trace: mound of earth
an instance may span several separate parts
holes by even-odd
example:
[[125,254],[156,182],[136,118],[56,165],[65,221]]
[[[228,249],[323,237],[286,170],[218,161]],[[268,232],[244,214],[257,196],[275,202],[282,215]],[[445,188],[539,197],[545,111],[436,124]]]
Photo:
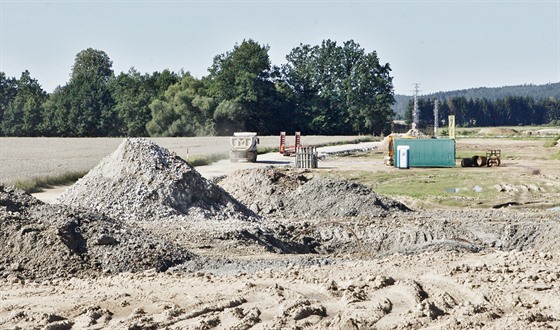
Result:
[[203,253],[210,251],[225,251],[233,249],[247,253],[267,251],[284,252],[308,252],[308,248],[300,243],[280,240],[263,224],[264,220],[217,185],[204,178],[186,161],[149,140],[140,138],[131,138],[125,140],[114,152],[103,160],[86,175],[72,186],[57,199],[58,203],[72,207],[88,209],[100,212],[112,218],[137,225],[154,234],[176,242],[189,249],[196,249]]
[[288,219],[302,218],[309,219],[335,219],[353,217],[375,217],[384,216],[392,211],[405,211],[409,210],[404,204],[376,194],[369,188],[361,184],[344,180],[313,176],[312,172],[286,170],[270,167],[237,171],[221,180],[218,184],[238,200],[248,206],[252,210],[263,216]]
[[483,128],[477,133],[480,135],[498,136],[511,135],[518,133],[519,132],[515,130],[510,128],[492,127],[486,127],[488,128]]
[[125,140],[113,153],[104,159],[85,176],[73,185],[57,199],[58,203],[79,207],[85,207],[100,211],[112,217],[127,220],[155,220],[177,216],[188,216],[190,220],[197,219],[210,219],[214,220],[229,219],[256,220],[255,214],[249,210],[216,185],[204,178],[187,162],[164,148],[147,139],[139,138],[131,138]]
[[184,248],[152,235],[142,230],[122,223],[95,212],[86,212],[60,205],[45,204],[21,191],[0,185],[0,277],[5,277],[11,274],[24,278],[46,278],[105,273],[134,272],[153,268],[163,271],[170,267],[191,259],[193,255]]

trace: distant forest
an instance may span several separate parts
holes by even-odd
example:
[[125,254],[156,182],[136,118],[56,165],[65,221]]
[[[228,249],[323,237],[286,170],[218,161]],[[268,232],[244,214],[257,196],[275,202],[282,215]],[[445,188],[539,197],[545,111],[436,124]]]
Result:
[[[434,117],[433,113],[435,100],[438,100],[439,123],[444,122],[449,114],[454,114],[456,118],[456,124],[463,127],[476,126],[552,125],[560,125],[560,82],[541,85],[525,85],[490,88],[485,87],[436,93],[418,96],[419,118],[419,125],[424,126],[433,125]],[[395,95],[395,102],[393,109],[398,119],[403,119],[408,123],[412,123],[413,96]]]

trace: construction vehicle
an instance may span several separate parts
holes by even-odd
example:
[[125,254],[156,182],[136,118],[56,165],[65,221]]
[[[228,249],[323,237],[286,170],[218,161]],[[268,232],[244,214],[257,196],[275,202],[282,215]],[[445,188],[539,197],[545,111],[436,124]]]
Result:
[[394,153],[393,138],[394,140],[393,134],[391,134],[387,137],[388,141],[388,151],[387,155],[385,159],[385,165],[389,166],[393,166],[394,164]]
[[236,132],[233,137],[230,138],[230,143],[231,147],[230,152],[230,162],[237,162],[240,160],[245,160],[251,162],[256,162],[257,158],[257,144],[259,143],[259,139],[256,132]]

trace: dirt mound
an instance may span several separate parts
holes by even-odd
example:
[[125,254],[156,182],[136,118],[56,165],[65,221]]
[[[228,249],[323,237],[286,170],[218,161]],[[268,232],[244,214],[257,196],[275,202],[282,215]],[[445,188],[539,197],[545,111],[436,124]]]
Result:
[[103,160],[85,176],[68,189],[57,201],[62,204],[96,211],[128,223],[133,223],[158,236],[174,241],[190,250],[196,249],[200,252],[211,251],[218,253],[232,249],[249,253],[257,251],[295,252],[308,251],[308,248],[300,244],[279,240],[266,228],[265,221],[214,183],[204,178],[189,164],[184,160],[147,139],[135,138],[127,139],[110,155]]
[[140,138],[127,139],[110,155],[103,160],[85,176],[77,182],[57,199],[58,203],[79,207],[91,208],[102,212],[112,217],[128,220],[154,220],[179,216],[188,216],[190,220],[197,219],[209,219],[218,220],[235,218],[245,220],[255,220],[255,214],[234,199],[219,187],[204,178],[186,161],[149,140]]
[[482,128],[478,133],[479,135],[496,136],[506,136],[513,135],[518,133],[519,132],[515,130],[510,128],[492,127],[488,127],[486,128]]
[[361,184],[344,180],[314,176],[311,172],[283,170],[271,167],[238,171],[225,178],[218,184],[238,200],[248,205],[250,209],[264,216],[278,218],[335,219],[353,217],[376,217],[383,216],[392,211],[404,211],[409,210],[404,204],[376,194],[369,188]]
[[5,277],[11,274],[23,278],[44,278],[106,273],[131,272],[155,268],[161,271],[190,259],[194,256],[183,248],[138,229],[94,212],[86,212],[59,205],[44,204],[21,191],[0,186],[0,273],[0,277]]

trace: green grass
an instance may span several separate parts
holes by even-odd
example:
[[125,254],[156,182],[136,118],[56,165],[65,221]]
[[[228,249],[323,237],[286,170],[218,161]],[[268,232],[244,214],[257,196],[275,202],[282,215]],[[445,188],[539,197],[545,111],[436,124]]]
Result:
[[261,154],[272,153],[277,153],[279,152],[279,148],[277,147],[258,147],[257,150],[257,154]]
[[545,148],[548,148],[555,147],[558,142],[560,139],[560,135],[557,136],[548,140],[547,141],[544,145]]
[[19,181],[14,184],[14,186],[27,192],[28,193],[35,193],[44,191],[44,189],[48,189],[55,186],[72,184],[88,173],[84,171],[79,171],[77,172],[70,172],[55,176],[35,177],[29,180]]
[[[490,168],[479,168],[467,169],[457,167],[453,168],[434,168],[426,169],[418,168],[407,170],[395,170],[371,172],[367,171],[353,172],[343,172],[327,174],[342,178],[357,181],[371,187],[378,194],[395,197],[406,197],[414,199],[425,207],[474,207],[487,208],[498,203],[496,186],[501,183],[522,184],[512,179],[505,174],[498,174]],[[512,198],[504,195],[503,198]],[[476,187],[481,191],[475,191]]]
[[209,165],[220,160],[227,159],[230,157],[226,154],[211,154],[213,155],[205,156],[195,156],[189,157],[188,162],[193,167]]
[[[560,135],[557,136],[548,140],[544,145],[545,148],[550,148],[555,147],[559,142],[560,144]],[[550,154],[550,159],[555,160],[560,160],[560,151],[559,151],[555,153],[551,155]]]

